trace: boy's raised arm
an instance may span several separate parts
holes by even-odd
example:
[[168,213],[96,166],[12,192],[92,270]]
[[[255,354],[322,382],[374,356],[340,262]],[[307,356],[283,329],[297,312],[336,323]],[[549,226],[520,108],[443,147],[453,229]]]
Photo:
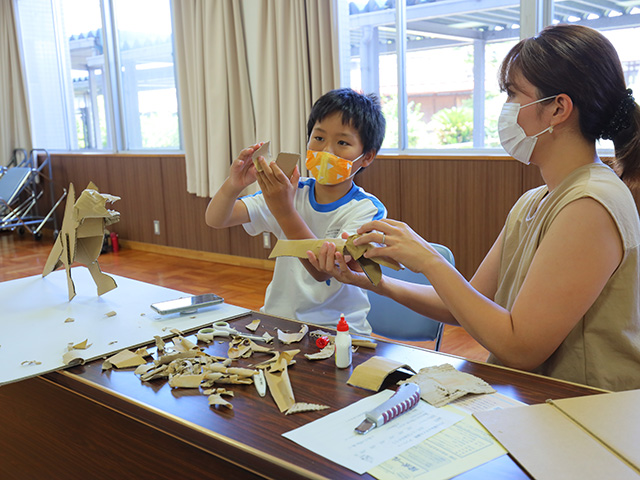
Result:
[[238,198],[242,190],[256,181],[256,171],[252,159],[252,154],[263,144],[261,142],[241,151],[239,155],[233,162],[231,166],[229,175],[223,184],[210,201],[205,214],[205,220],[208,225],[215,228],[223,228],[237,225],[245,223],[250,220],[246,206]]
[[[267,163],[263,157],[259,157],[257,161],[261,164],[262,170],[258,175],[258,181],[267,205],[283,232],[286,238],[290,240],[311,239],[317,238],[295,207],[293,201],[300,176],[297,166],[290,179],[286,176],[275,162]],[[332,278],[327,273],[319,271],[306,259],[299,259],[302,264],[311,276],[317,281],[322,282]]]

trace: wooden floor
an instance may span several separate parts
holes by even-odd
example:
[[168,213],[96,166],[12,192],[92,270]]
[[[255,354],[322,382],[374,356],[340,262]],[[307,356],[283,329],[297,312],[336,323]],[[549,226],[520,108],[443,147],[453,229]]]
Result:
[[[253,268],[235,266],[193,259],[123,248],[117,253],[105,253],[99,257],[100,268],[105,272],[138,280],[193,294],[214,292],[223,297],[229,303],[257,311],[262,306],[266,288],[272,277],[272,271]],[[37,242],[29,235],[22,237],[12,232],[0,232],[0,281],[4,281],[41,274],[53,243],[49,238]],[[477,360],[485,360],[488,353],[460,327],[445,326],[444,335],[440,351]],[[433,348],[433,342],[413,343],[428,348]]]

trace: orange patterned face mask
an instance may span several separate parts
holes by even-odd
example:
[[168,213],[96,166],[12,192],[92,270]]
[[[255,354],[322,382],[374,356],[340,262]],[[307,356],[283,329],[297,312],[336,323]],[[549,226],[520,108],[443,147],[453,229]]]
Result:
[[328,152],[320,151],[307,150],[306,167],[318,183],[325,185],[335,185],[344,181],[350,177],[353,163],[363,156],[361,155],[352,161],[337,156]]

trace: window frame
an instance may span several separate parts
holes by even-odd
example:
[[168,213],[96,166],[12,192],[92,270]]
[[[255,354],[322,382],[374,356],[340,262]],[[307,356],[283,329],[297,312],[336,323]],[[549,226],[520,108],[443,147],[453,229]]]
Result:
[[[474,76],[473,97],[483,99],[479,102],[474,101],[473,116],[473,148],[461,148],[456,145],[433,148],[408,148],[408,100],[406,76],[407,41],[407,9],[406,0],[396,0],[394,9],[389,11],[388,15],[395,15],[395,35],[397,63],[398,110],[397,114],[398,148],[382,148],[379,153],[385,156],[432,156],[447,157],[458,156],[472,157],[476,156],[509,157],[501,147],[484,147],[485,125],[486,116],[484,111],[485,95],[484,56],[477,53],[486,49],[480,47],[479,42],[474,42],[474,60],[481,58],[481,62],[474,61]],[[554,23],[555,0],[519,0],[520,11],[519,34],[516,40],[533,36],[547,26]],[[336,7],[340,85],[344,87],[351,87],[351,56],[349,0],[336,0]],[[629,20],[630,15],[625,15],[623,20],[617,21],[612,17],[591,20],[583,19],[574,23],[591,26],[602,31],[623,28],[640,27],[640,14],[636,22]],[[605,156],[613,156],[613,149],[597,146],[598,155]],[[500,38],[512,38],[505,32],[504,36],[496,35],[494,40]],[[380,94],[379,82],[375,93]],[[482,43],[483,47],[489,42],[485,39]],[[475,82],[478,77],[483,82]]]
[[[184,155],[183,132],[178,83],[175,60],[173,64],[173,75],[177,106],[178,138],[179,144],[177,148],[131,148],[126,125],[122,77],[117,73],[121,71],[120,52],[116,16],[116,0],[97,0],[99,4],[103,37],[103,51],[104,101],[107,148],[80,148],[78,144],[76,110],[71,79],[64,64],[64,60],[68,47],[62,37],[62,3],[58,0],[51,0],[52,27],[56,45],[58,75],[61,85],[58,93],[62,107],[64,130],[66,148],[47,148],[51,153],[60,153],[102,155],[122,154],[143,155]],[[22,36],[22,26],[19,20],[17,25],[21,55],[25,58]],[[171,12],[171,46],[175,57],[175,41],[173,17]],[[19,14],[18,0],[13,0],[18,20]],[[36,114],[34,106],[29,101],[29,109],[32,115]],[[169,9],[172,13],[172,0],[168,0]],[[27,93],[30,88],[27,81]],[[92,105],[94,109],[99,105]],[[34,131],[34,137],[38,134]]]

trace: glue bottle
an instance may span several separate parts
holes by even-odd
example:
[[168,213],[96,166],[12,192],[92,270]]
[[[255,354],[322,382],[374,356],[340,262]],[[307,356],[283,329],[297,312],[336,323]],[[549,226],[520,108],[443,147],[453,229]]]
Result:
[[352,361],[352,344],[351,337],[349,333],[349,327],[345,319],[344,314],[341,314],[340,320],[337,326],[337,333],[335,339],[335,360],[337,368],[346,368],[350,366]]

